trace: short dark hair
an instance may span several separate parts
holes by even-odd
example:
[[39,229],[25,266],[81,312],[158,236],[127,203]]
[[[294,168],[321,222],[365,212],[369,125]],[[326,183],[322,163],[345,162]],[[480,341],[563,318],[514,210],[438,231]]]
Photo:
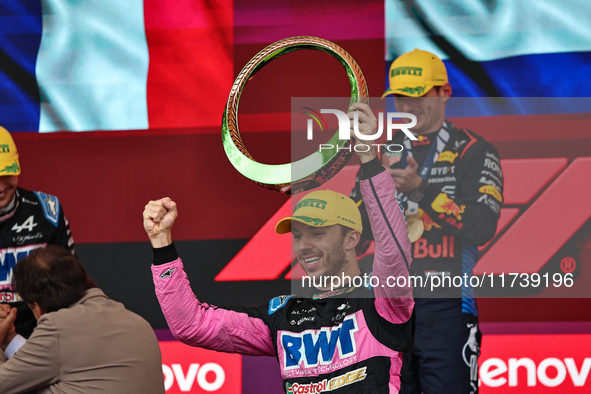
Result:
[[342,237],[345,237],[349,232],[353,231],[353,229],[349,227],[339,224],[338,225],[340,226],[340,230]]
[[81,299],[84,294],[88,289],[96,287],[95,282],[89,278],[82,264],[77,257],[67,250],[56,245],[47,245],[46,247],[33,251],[30,255],[19,261],[14,268],[12,281],[13,285],[20,296],[26,303],[31,304],[35,303],[47,313],[56,311],[70,306]]

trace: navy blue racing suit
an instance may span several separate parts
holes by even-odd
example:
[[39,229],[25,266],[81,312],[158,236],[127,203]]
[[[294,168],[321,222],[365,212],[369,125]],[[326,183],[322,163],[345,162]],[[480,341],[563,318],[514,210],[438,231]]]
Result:
[[[445,120],[442,135],[446,135],[438,156],[433,156],[432,165],[426,178],[429,183],[424,195],[418,204],[418,216],[424,227],[423,235],[411,246],[413,259],[412,273],[424,279],[424,286],[414,286],[416,318],[416,332],[413,350],[408,355],[409,382],[406,387],[408,393],[476,393],[478,389],[477,373],[481,334],[478,327],[478,314],[473,288],[463,285],[466,280],[430,290],[429,282],[438,279],[471,276],[478,257],[478,247],[492,239],[495,233],[503,197],[503,176],[497,151],[492,145],[471,131],[456,128],[450,121]],[[398,151],[400,146],[410,146],[413,156],[421,169],[440,133],[436,132],[419,136],[417,141],[411,142],[403,132],[396,133],[388,144],[392,151]],[[401,169],[406,167],[406,152],[387,153],[390,167]],[[362,199],[357,186],[350,196],[356,201]],[[370,232],[363,232],[365,246],[372,238]],[[408,205],[408,196],[402,195],[402,203]],[[389,150],[382,146],[382,155]]]

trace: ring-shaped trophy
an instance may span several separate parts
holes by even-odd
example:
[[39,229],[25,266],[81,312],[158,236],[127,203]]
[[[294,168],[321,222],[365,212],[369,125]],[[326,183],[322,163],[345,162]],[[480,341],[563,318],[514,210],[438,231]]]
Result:
[[268,46],[255,55],[240,72],[233,85],[224,111],[222,125],[222,139],[225,152],[232,165],[243,175],[263,187],[272,190],[288,194],[293,194],[314,188],[326,182],[344,167],[353,154],[347,148],[350,144],[350,140],[339,140],[338,130],[328,142],[333,148],[315,152],[297,162],[275,165],[265,164],[257,162],[247,151],[240,137],[237,118],[239,99],[244,88],[249,79],[271,61],[291,52],[302,50],[316,50],[328,53],[337,59],[345,69],[351,86],[351,95],[350,106],[359,101],[368,102],[368,90],[366,82],[361,70],[353,58],[343,49],[332,42],[317,37],[307,36],[285,38]]

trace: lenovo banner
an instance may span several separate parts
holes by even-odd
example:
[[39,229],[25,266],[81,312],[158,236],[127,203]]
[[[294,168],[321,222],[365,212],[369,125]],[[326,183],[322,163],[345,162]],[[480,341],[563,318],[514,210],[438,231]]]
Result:
[[562,334],[560,335],[484,335],[482,346],[482,353],[479,359],[480,369],[480,393],[494,393],[589,393],[591,385],[589,374],[591,367],[591,335],[575,334]]
[[[529,334],[527,335],[487,335],[483,336],[482,351],[479,361],[480,393],[486,394],[507,393],[589,393],[591,385],[591,334],[547,334],[541,335]],[[179,393],[248,393],[242,389],[242,357],[238,355],[221,353],[191,347],[175,341],[160,341],[166,394]],[[268,376],[269,382],[277,383],[271,387],[281,387],[281,378],[278,373]],[[268,391],[279,394],[281,389]]]
[[240,355],[220,353],[188,346],[176,341],[160,341],[160,346],[162,353],[162,365],[166,394],[181,393],[204,393],[231,394],[240,393],[242,389],[242,359]]

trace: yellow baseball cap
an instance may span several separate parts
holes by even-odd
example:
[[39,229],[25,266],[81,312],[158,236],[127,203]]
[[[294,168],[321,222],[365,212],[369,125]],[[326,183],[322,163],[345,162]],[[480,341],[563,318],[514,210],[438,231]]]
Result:
[[391,65],[389,73],[389,80],[390,86],[382,96],[383,97],[390,94],[398,94],[413,97],[419,97],[425,94],[434,86],[441,86],[448,82],[447,72],[444,63],[435,55],[429,52],[417,49],[413,51],[403,54],[396,59]]
[[357,206],[352,199],[340,193],[329,190],[323,190],[310,192],[302,198],[295,207],[291,216],[280,220],[276,226],[276,232],[280,234],[291,232],[291,221],[295,220],[301,223],[315,227],[326,227],[340,224],[355,230],[362,232],[362,224],[361,215]]
[[18,158],[18,154],[16,146],[9,132],[4,128],[0,125],[0,176],[9,175],[19,175],[21,171],[19,162]]

